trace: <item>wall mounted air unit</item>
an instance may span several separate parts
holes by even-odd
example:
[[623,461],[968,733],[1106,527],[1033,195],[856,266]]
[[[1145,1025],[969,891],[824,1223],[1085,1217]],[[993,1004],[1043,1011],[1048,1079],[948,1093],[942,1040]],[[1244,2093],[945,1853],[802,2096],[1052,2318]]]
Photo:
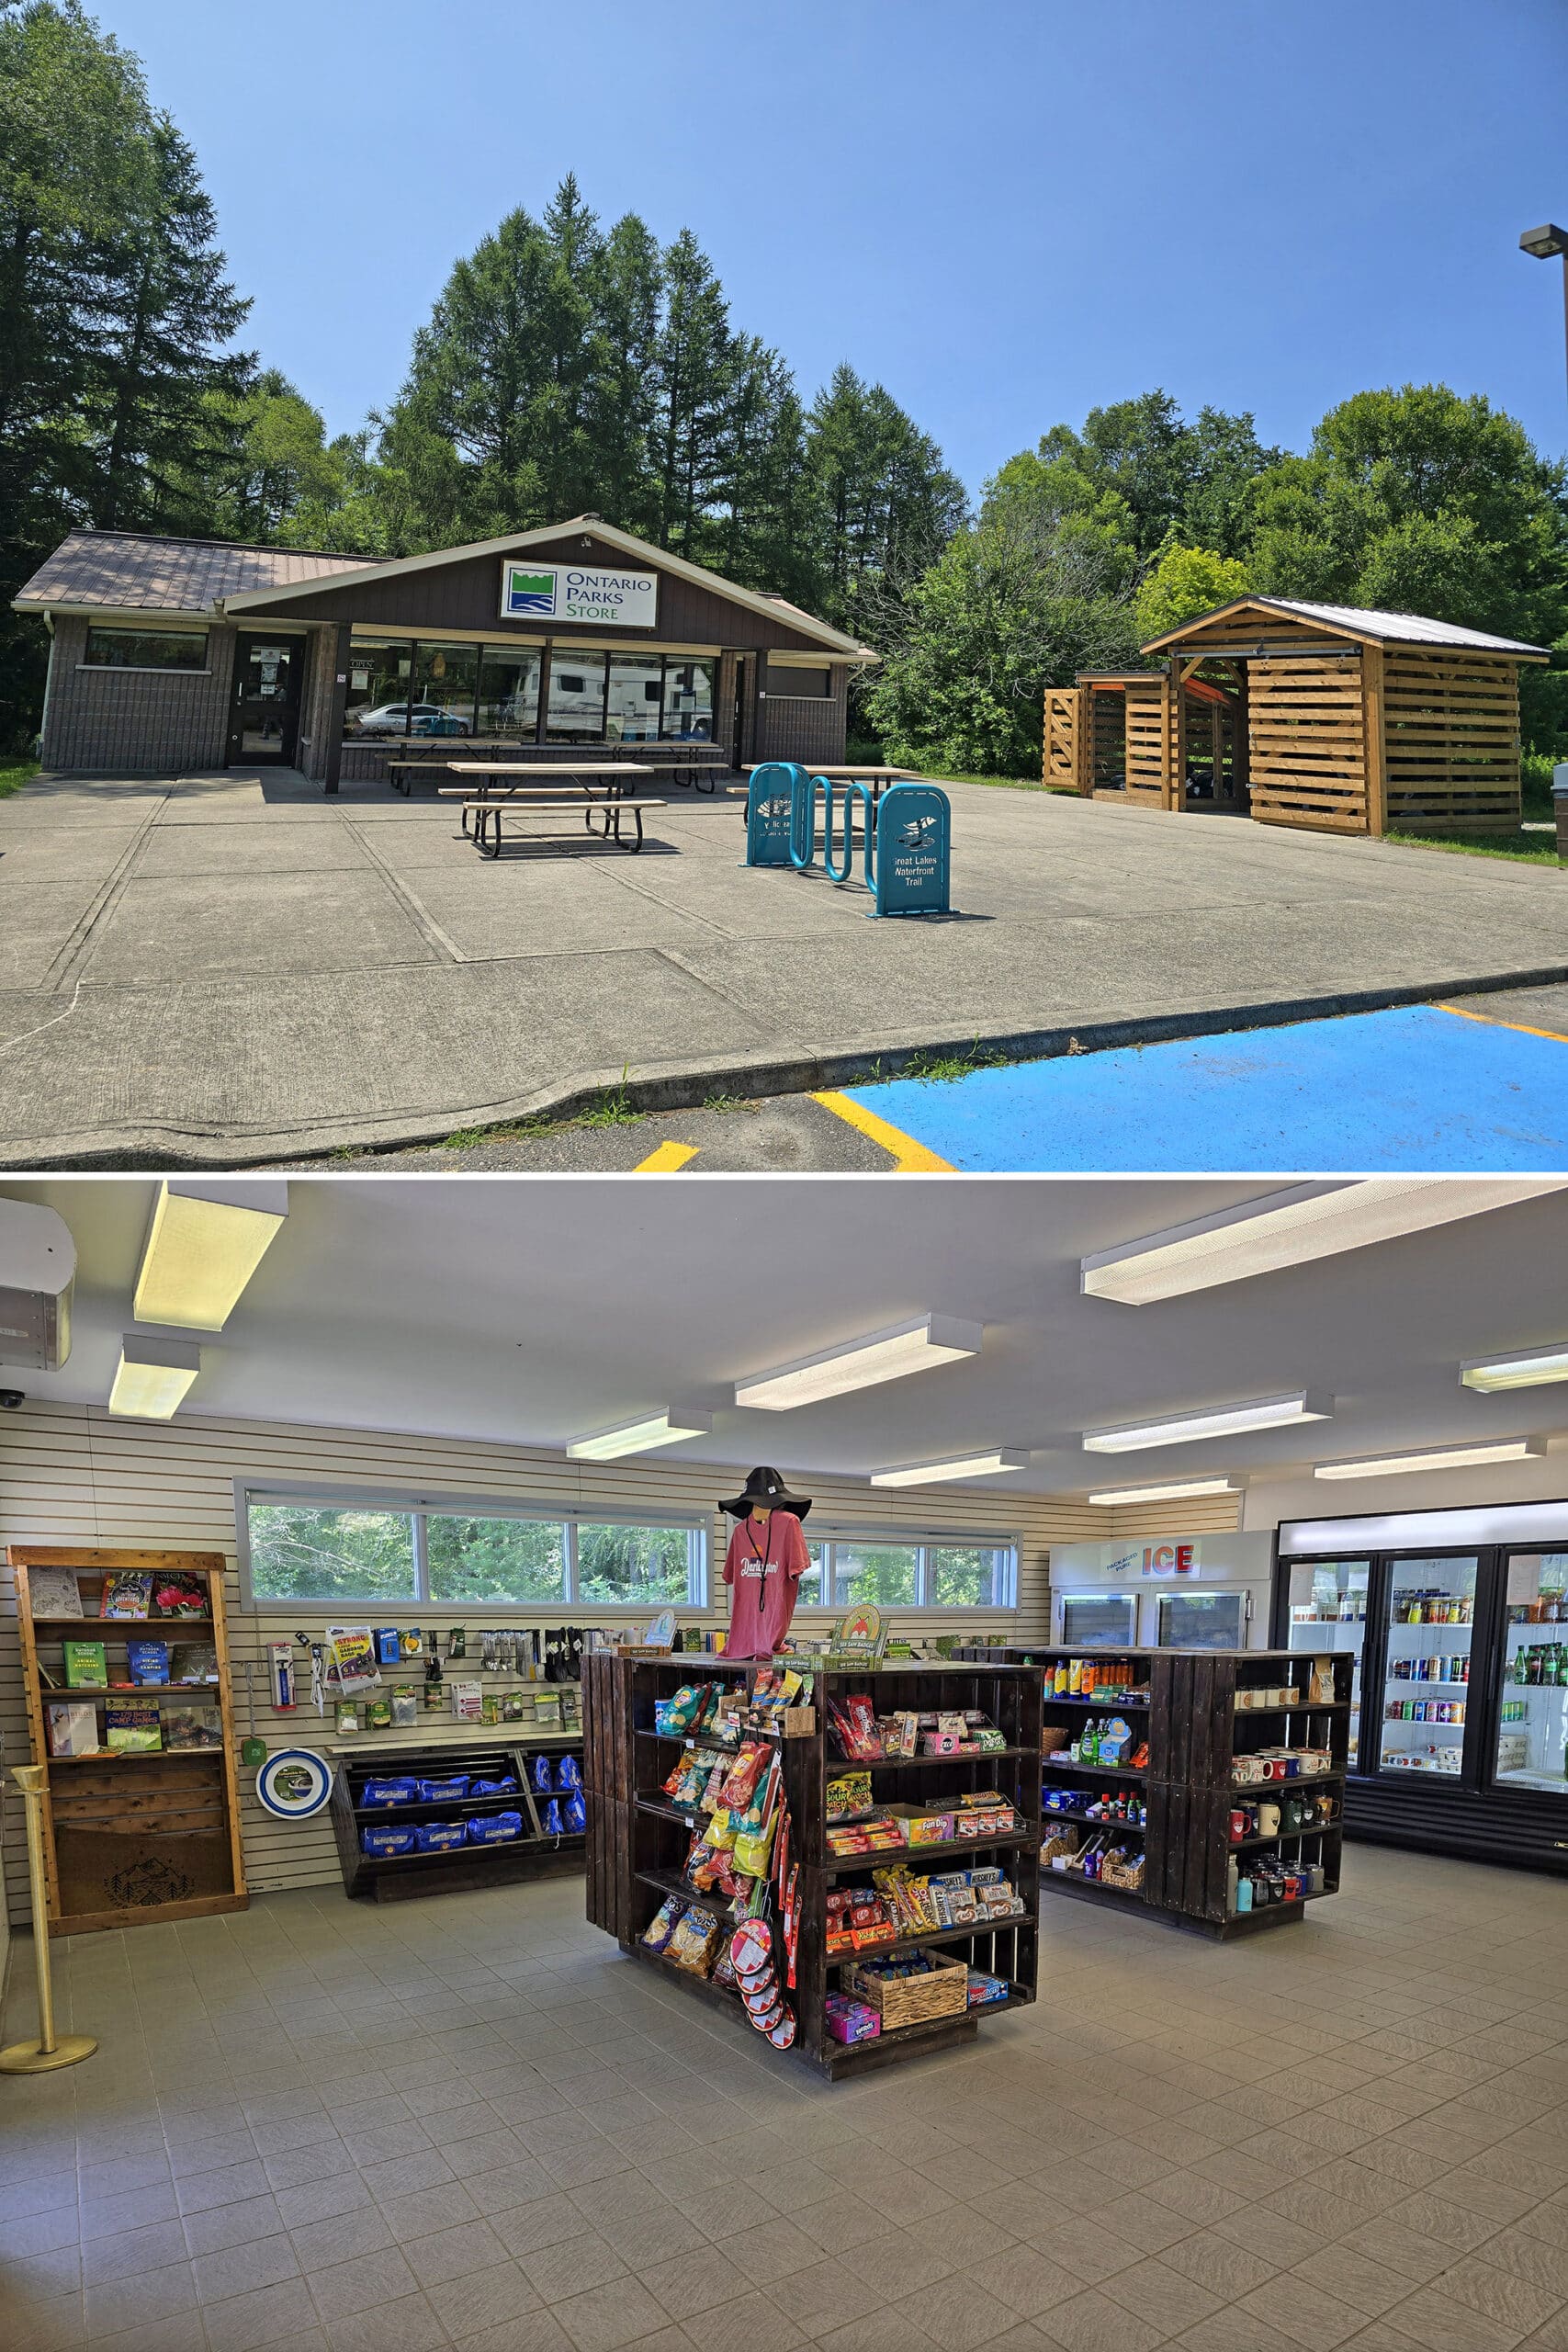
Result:
[[75,1248],[68,1227],[56,1211],[33,1204],[0,1200],[0,1364],[48,1371],[62,1366],[70,1351],[72,1300],[76,1262]]

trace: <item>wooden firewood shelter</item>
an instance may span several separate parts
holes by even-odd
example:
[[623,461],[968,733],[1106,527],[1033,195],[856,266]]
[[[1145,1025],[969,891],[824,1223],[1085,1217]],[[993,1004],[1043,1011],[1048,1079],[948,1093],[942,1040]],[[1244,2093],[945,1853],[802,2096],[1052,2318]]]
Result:
[[1519,665],[1551,659],[1546,650],[1419,616],[1250,596],[1193,619],[1141,649],[1160,669],[1081,674],[1073,687],[1045,691],[1043,782],[1081,795],[1171,810],[1248,814],[1263,822],[1376,836],[1391,831],[1514,831],[1520,822]]

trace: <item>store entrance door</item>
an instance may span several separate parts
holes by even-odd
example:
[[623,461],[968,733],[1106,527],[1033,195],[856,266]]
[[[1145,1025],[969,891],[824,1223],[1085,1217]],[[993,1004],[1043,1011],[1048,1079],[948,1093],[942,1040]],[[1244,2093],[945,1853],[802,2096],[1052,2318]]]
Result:
[[236,640],[226,764],[292,764],[296,757],[300,695],[306,640],[302,638],[242,633]]

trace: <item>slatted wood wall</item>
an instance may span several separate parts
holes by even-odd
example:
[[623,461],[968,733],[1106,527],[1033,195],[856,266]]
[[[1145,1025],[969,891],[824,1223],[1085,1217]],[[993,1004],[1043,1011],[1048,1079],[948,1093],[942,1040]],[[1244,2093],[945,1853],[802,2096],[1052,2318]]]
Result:
[[[721,1562],[728,1527],[715,1505],[727,1476],[680,1463],[568,1464],[559,1454],[491,1443],[189,1416],[166,1425],[112,1419],[101,1409],[30,1403],[0,1422],[0,1549],[10,1544],[150,1544],[222,1551],[231,1565],[226,1588],[238,1720],[244,1726],[246,1661],[254,1673],[259,1728],[276,1745],[332,1747],[335,1732],[306,1705],[296,1716],[274,1717],[269,1709],[265,1643],[299,1628],[288,1605],[253,1613],[240,1606],[232,1483],[341,1485],[346,1493],[390,1489],[661,1515],[706,1517],[715,1564]],[[982,1611],[955,1620],[955,1629],[981,1639],[1041,1640],[1049,1637],[1049,1544],[1129,1532],[1087,1504],[971,1493],[942,1502],[897,1489],[873,1495],[859,1483],[802,1477],[815,1499],[810,1532],[965,1531],[976,1540],[1020,1540],[1020,1607],[1010,1618]],[[257,1806],[242,1774],[242,1829],[252,1891],[338,1883],[339,1869],[329,1819],[280,1825]],[[0,1739],[9,1760],[28,1755],[11,1571],[0,1564]],[[25,1874],[19,1807],[6,1815],[4,1870],[12,1919],[25,1917]],[[480,1622],[560,1623],[558,1607],[539,1611],[488,1611]],[[688,1622],[725,1623],[721,1606]],[[383,1609],[367,1614],[394,1623],[410,1612]],[[455,1727],[434,1736],[464,1737]]]
[[1123,695],[1120,690],[1089,690],[1090,790],[1120,793],[1124,789],[1126,766],[1126,715]]
[[1315,650],[1273,656],[1249,664],[1249,762],[1251,814],[1264,822],[1354,833],[1371,831],[1361,667],[1359,654]]
[[1128,679],[1123,695],[1125,718],[1124,788],[1126,798],[1146,806],[1163,808],[1175,805],[1172,797],[1172,696],[1168,678],[1163,673],[1152,673],[1146,681]]
[[1089,788],[1084,729],[1086,692],[1077,687],[1068,689],[1046,689],[1044,702],[1043,782],[1046,787],[1082,794]]
[[1455,832],[1514,831],[1520,822],[1520,752],[1517,664],[1482,657],[1390,650],[1384,654],[1382,700],[1388,826]]

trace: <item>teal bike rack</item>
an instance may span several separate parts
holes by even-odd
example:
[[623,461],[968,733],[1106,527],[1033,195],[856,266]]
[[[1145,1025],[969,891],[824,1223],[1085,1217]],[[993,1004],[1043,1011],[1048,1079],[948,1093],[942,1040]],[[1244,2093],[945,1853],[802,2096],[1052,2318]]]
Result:
[[919,784],[892,786],[878,803],[866,785],[853,781],[843,786],[841,842],[835,856],[836,819],[840,805],[834,782],[791,762],[763,763],[752,772],[747,797],[747,865],[790,866],[802,874],[814,866],[818,856],[817,813],[818,791],[823,795],[822,866],[827,878],[837,885],[852,880],[855,861],[854,814],[857,798],[861,806],[863,876],[876,902],[869,913],[875,917],[950,912],[951,808],[947,795],[932,785]]

